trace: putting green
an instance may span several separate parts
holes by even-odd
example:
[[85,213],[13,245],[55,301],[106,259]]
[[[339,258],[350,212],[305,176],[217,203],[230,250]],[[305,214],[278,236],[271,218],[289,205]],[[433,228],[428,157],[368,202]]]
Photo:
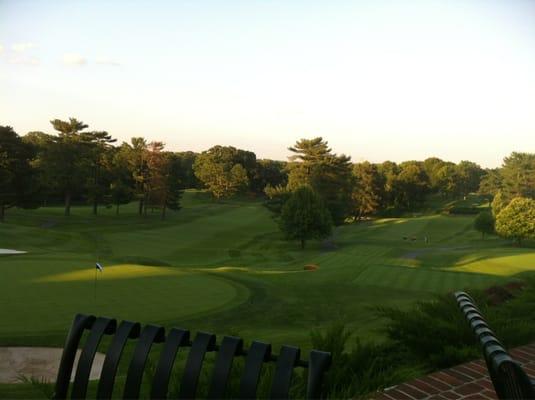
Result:
[[[0,315],[8,311],[11,317],[1,318],[0,323],[1,336],[25,335],[54,330],[65,330],[76,313],[92,313],[98,315],[110,315],[137,321],[152,322],[159,322],[167,320],[178,321],[183,318],[233,307],[247,299],[249,290],[237,283],[222,279],[214,274],[169,267],[156,267],[136,265],[114,265],[105,267],[104,272],[95,274],[94,268],[74,268],[70,271],[45,275],[36,279],[13,282],[12,289],[4,288],[5,295],[0,300]],[[95,275],[97,275],[97,284],[95,289]]]

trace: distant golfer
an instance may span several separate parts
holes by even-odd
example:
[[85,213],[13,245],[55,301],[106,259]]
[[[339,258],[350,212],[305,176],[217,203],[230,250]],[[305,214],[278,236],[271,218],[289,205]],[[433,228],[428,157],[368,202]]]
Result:
[[97,262],[95,265],[96,270],[100,271],[98,272],[103,272],[103,266],[99,263]]
[[428,244],[429,241],[428,236],[425,236],[424,239],[425,244]]

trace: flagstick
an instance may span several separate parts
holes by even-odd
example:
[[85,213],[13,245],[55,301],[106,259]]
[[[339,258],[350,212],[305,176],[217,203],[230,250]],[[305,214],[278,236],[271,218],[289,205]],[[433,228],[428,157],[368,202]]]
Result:
[[95,266],[95,271],[94,288],[94,300],[96,301],[97,282],[97,275],[98,271],[96,267]]

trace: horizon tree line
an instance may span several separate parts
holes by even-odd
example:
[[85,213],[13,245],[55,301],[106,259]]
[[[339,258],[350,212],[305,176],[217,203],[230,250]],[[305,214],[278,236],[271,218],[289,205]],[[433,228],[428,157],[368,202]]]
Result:
[[397,163],[390,161],[379,163],[361,162],[352,164],[350,156],[334,153],[323,138],[301,139],[288,148],[291,154],[287,161],[258,159],[253,152],[229,146],[216,145],[201,153],[166,151],[164,143],[137,137],[120,144],[107,131],[90,131],[88,125],[74,118],[64,121],[56,119],[50,121],[55,133],[31,132],[21,137],[9,126],[0,126],[0,221],[4,220],[6,210],[13,207],[30,208],[63,202],[65,215],[69,216],[73,202],[91,204],[93,214],[97,215],[100,206],[115,206],[117,215],[121,205],[137,201],[139,215],[146,216],[149,209],[158,209],[163,220],[168,210],[179,210],[183,190],[191,188],[206,188],[217,201],[243,194],[266,198],[265,205],[276,218],[280,217],[284,205],[296,190],[307,186],[314,194],[300,193],[301,198],[311,203],[324,205],[329,215],[323,219],[337,226],[349,221],[356,221],[378,214],[395,216],[401,213],[421,209],[427,196],[432,194],[445,199],[458,199],[475,192],[487,197],[494,211],[505,208],[515,197],[535,199],[535,155],[530,153],[513,153],[504,159],[502,168],[484,169],[472,161],[453,163],[433,156],[422,161],[412,160]]

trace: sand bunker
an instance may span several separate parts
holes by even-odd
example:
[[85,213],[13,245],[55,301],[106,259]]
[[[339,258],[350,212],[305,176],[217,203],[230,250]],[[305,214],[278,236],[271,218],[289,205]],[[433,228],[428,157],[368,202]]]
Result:
[[24,254],[28,252],[24,251],[20,251],[11,249],[8,249],[0,248],[0,255],[5,254],[11,255],[14,254]]
[[[0,347],[0,383],[21,383],[20,379],[21,375],[28,377],[34,377],[40,380],[51,382],[55,381],[63,349],[59,348],[35,347]],[[90,375],[90,379],[94,380],[99,378],[105,355],[101,353],[97,353],[95,357]],[[71,380],[73,380],[81,350],[78,350],[75,361]]]

